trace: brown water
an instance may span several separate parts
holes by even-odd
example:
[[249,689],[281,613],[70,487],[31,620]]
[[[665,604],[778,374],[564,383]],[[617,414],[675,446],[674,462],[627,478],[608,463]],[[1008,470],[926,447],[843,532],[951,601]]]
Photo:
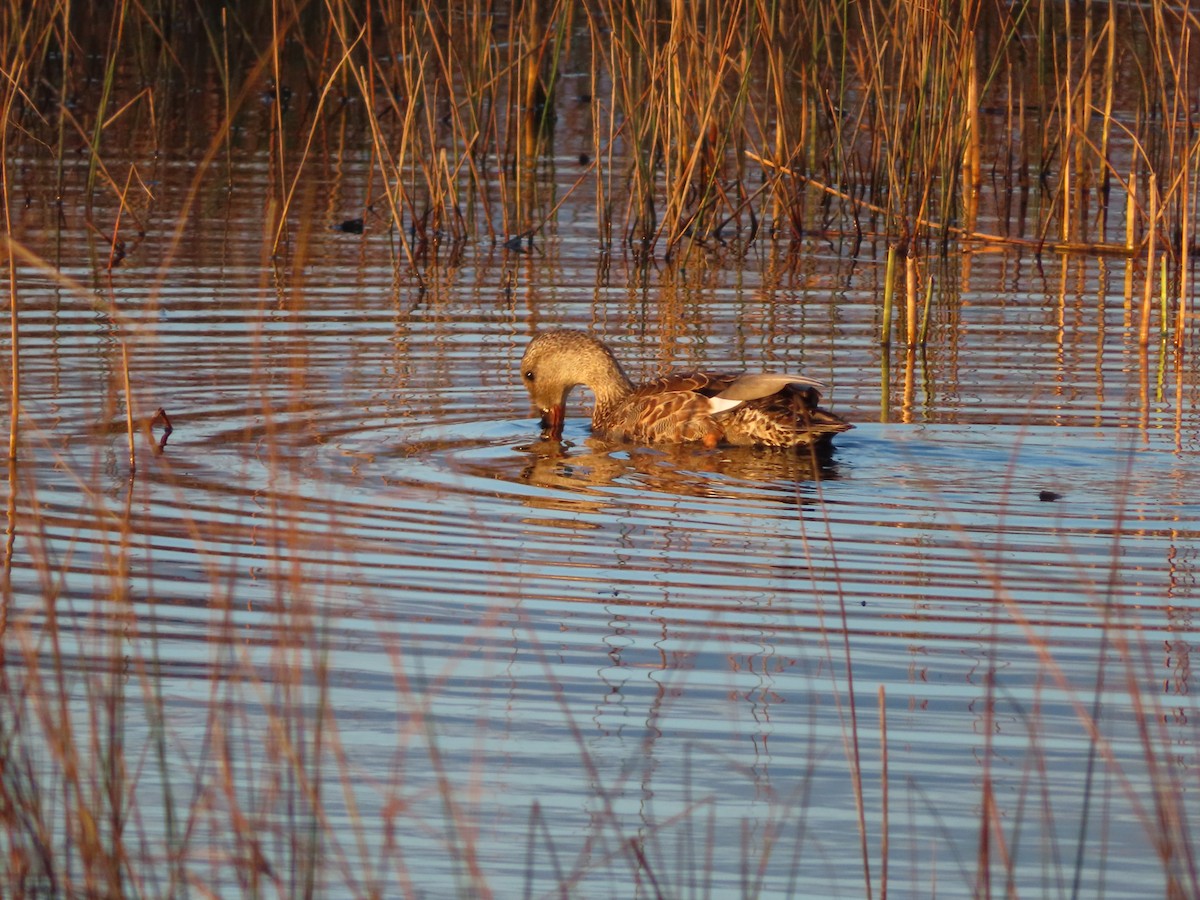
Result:
[[[1194,847],[1198,717],[1191,668],[1200,544],[1200,394],[1194,318],[1182,347],[1138,347],[1121,260],[956,251],[939,267],[928,351],[878,346],[884,246],[821,239],[643,267],[595,248],[582,205],[524,254],[479,243],[408,269],[386,231],[346,234],[330,227],[353,213],[368,173],[351,159],[297,207],[290,253],[272,259],[261,221],[269,192],[260,154],[238,158],[235,191],[204,193],[177,247],[170,232],[193,170],[187,157],[161,160],[145,236],[107,280],[107,249],[70,206],[59,223],[48,169],[24,168],[22,240],[84,288],[74,293],[21,263],[22,457],[10,476],[11,585],[4,638],[6,675],[28,719],[10,724],[60,811],[69,805],[49,722],[61,701],[84,746],[117,697],[137,889],[158,895],[182,877],[191,889],[293,895],[312,879],[324,894],[543,896],[567,883],[571,896],[861,896],[885,877],[893,895],[976,896],[982,881],[1026,895],[1161,896],[1165,870],[1153,847],[1160,834]],[[800,369],[827,382],[830,408],[855,423],[825,468],[783,453],[608,447],[587,434],[585,397],[574,398],[563,448],[542,443],[514,368],[531,333],[546,326],[584,327],[606,337],[634,373],[676,366]],[[138,421],[165,408],[175,428],[160,455],[139,435],[136,475],[128,472],[119,336],[127,336]],[[989,871],[980,860],[980,831],[990,826]],[[1171,864],[1193,885],[1190,858]],[[102,725],[97,749],[118,740]]]

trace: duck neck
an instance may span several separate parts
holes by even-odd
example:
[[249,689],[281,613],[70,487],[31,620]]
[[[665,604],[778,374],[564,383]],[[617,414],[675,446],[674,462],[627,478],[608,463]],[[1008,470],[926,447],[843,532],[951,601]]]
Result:
[[634,386],[615,359],[608,358],[604,367],[587,385],[593,393],[596,401],[593,419],[600,418],[620,404],[634,390]]

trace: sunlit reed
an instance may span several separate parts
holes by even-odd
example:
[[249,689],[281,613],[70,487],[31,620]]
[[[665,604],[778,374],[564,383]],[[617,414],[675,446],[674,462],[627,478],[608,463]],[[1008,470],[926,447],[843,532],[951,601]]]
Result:
[[[630,250],[672,258],[830,230],[900,240],[922,257],[981,241],[1071,252],[1144,253],[1153,233],[1172,235],[1168,248],[1184,305],[1198,141],[1188,123],[1195,76],[1189,47],[1195,20],[1169,4],[1004,4],[979,0],[963,5],[786,3],[589,4],[544,0],[513,12],[481,2],[446,8],[421,2],[375,8],[330,0],[303,9],[284,3],[201,19],[221,97],[227,167],[229,127],[256,97],[270,98],[277,203],[268,213],[284,253],[292,198],[313,163],[307,149],[351,101],[370,131],[379,191],[362,199],[365,217],[394,231],[404,266],[435,250],[474,241],[527,243],[543,234],[558,205],[541,174],[552,164],[558,111],[583,100],[592,111],[593,152],[579,185],[595,194],[598,246],[608,247],[613,225]],[[104,183],[105,132],[132,98],[112,98],[113,80],[128,47],[147,57],[164,36],[120,2],[106,22],[103,75],[90,122],[54,116],[48,124],[85,133],[91,149],[88,197]],[[73,25],[62,5],[10,45],[32,50],[53,40],[50,24]],[[589,97],[569,96],[559,87],[566,71],[588,73]],[[1136,200],[1152,176],[1162,192],[1153,209]],[[69,83],[78,56],[63,44],[61,85]],[[978,229],[984,213],[1002,223],[1000,235]],[[1122,186],[1128,198],[1113,217],[1109,198]],[[1014,198],[1036,215],[1014,220]],[[32,58],[33,76],[45,69],[46,57]],[[1134,78],[1119,63],[1138,59]],[[147,98],[152,113],[167,100]]]
[[[555,164],[557,111],[574,102],[588,109],[590,156],[575,189],[594,200],[597,248],[678,262],[817,233],[883,239],[888,247],[878,342],[902,338],[908,352],[904,408],[911,409],[917,350],[928,342],[936,290],[929,260],[987,243],[1032,252],[1102,253],[1125,257],[1132,327],[1147,346],[1158,293],[1159,332],[1181,347],[1188,327],[1200,144],[1192,101],[1197,83],[1189,36],[1200,26],[1185,4],[964,3],[668,2],[538,0],[513,10],[488,3],[247,3],[206,13],[204,4],[164,4],[207,40],[206,58],[161,29],[148,6],[117,0],[93,23],[80,2],[25,5],[9,0],[4,14],[0,159],[10,316],[9,459],[19,458],[22,433],[18,262],[35,263],[13,222],[12,159],[41,155],[62,162],[70,134],[88,153],[85,208],[98,246],[96,272],[119,276],[122,242],[141,230],[138,209],[154,204],[153,191],[107,135],[122,118],[150,160],[160,148],[174,78],[213,88],[219,123],[195,177],[199,186],[221,154],[234,191],[234,125],[258,104],[269,104],[271,201],[264,213],[264,255],[302,263],[317,222],[297,221],[298,201],[319,163],[314,149],[351,120],[371,159],[372,187],[361,199],[362,220],[394,237],[394,266],[412,271],[471,242],[522,250],[549,236],[560,201],[545,170]],[[310,894],[332,868],[361,896],[377,896],[371,873],[346,872],[346,859],[367,855],[329,693],[320,593],[296,563],[303,540],[283,527],[266,535],[280,629],[278,652],[265,670],[230,650],[212,681],[204,755],[195,761],[196,796],[170,792],[168,736],[156,731],[155,759],[130,760],[121,739],[130,704],[141,703],[152,723],[163,720],[156,635],[142,632],[127,596],[136,477],[129,482],[120,514],[85,485],[90,514],[111,524],[97,593],[123,614],[91,681],[67,665],[58,616],[68,564],[54,557],[37,498],[24,500],[41,593],[27,623],[12,624],[7,569],[2,633],[19,652],[2,658],[0,821],[4,827],[5,893],[185,896],[195,885],[192,852],[227,861],[244,893]],[[889,888],[888,734],[880,688],[881,809],[865,804],[857,724],[846,725],[845,753],[855,778],[864,895],[885,897]],[[1164,775],[1143,811],[1176,897],[1196,888],[1183,787]],[[101,295],[121,351],[120,389],[113,394],[128,434],[128,473],[136,473],[136,433],[160,421],[140,406],[129,358],[141,349],[110,285]],[[1002,821],[986,776],[980,786],[978,885],[998,883],[1014,864],[1007,845],[1019,823]],[[990,558],[976,559],[994,594],[1074,701],[1100,757],[1107,751],[1086,704],[1055,667],[1051,643],[1027,623]],[[486,893],[486,877],[458,805],[461,786],[438,774],[463,896]],[[141,870],[146,814],[128,788],[134,768],[158,766],[164,873]],[[262,793],[245,789],[249,727],[228,713],[249,697],[268,722],[270,768],[249,773]],[[651,833],[619,843],[613,864],[654,882]],[[332,834],[321,789],[332,767],[359,833]],[[408,740],[425,737],[438,765],[429,689],[395,677],[418,713]],[[271,522],[290,522],[287,462],[275,458],[269,422],[264,453],[277,483]],[[212,562],[212,600],[230,634],[236,631],[226,573]],[[572,884],[534,810],[528,843],[545,850],[567,894]],[[137,65],[162,77],[130,96],[119,96],[120,70]],[[1115,621],[1108,633],[1131,671],[1141,650]],[[1142,725],[1145,758],[1153,767],[1163,749],[1150,724]],[[20,473],[10,465],[8,566]],[[562,75],[583,72],[590,97],[567,96]],[[279,834],[271,799],[283,797],[288,833]],[[57,286],[97,302],[84,286],[63,276]],[[882,822],[882,845],[869,846],[867,820]],[[90,709],[81,729],[74,691],[84,691]],[[998,235],[978,229],[983,211],[1002,224]],[[201,830],[221,836],[215,847],[190,844]],[[170,222],[178,244],[189,209]],[[89,76],[89,50],[100,59],[100,76]],[[1127,694],[1149,704],[1130,675]],[[842,661],[853,697],[849,644]],[[828,636],[848,634],[844,614]],[[616,827],[601,804],[600,829]]]

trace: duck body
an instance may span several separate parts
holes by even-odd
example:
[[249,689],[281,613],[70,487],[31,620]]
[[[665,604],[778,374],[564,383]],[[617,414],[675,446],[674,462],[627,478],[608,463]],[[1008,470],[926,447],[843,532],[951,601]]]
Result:
[[853,426],[819,406],[821,383],[802,375],[689,372],[669,374],[635,387],[607,346],[582,331],[556,330],[539,333],[527,347],[520,366],[523,381],[552,438],[561,441],[567,397],[576,386],[585,386],[595,395],[592,430],[604,438],[641,443],[701,443],[709,448],[722,444],[787,448],[826,446],[832,436]]

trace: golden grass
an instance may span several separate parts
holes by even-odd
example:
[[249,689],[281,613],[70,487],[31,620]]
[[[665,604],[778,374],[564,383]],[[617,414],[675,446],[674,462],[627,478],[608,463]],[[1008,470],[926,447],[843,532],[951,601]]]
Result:
[[[234,128],[268,104],[271,201],[264,213],[272,253],[303,259],[306,239],[289,218],[333,130],[356,128],[375,173],[360,210],[369,227],[390,229],[397,250],[394,265],[410,270],[468,244],[541,240],[562,203],[542,177],[555,158],[557,134],[572,107],[586,110],[590,157],[571,190],[594,197],[597,247],[678,261],[818,232],[881,237],[889,247],[880,339],[888,344],[895,329],[909,349],[907,379],[927,335],[934,288],[925,260],[980,244],[1126,257],[1127,298],[1141,297],[1134,325],[1143,344],[1172,332],[1181,347],[1188,324],[1200,144],[1191,101],[1199,85],[1189,43],[1200,22],[1179,4],[964,3],[666,2],[540,0],[513,12],[486,2],[358,4],[337,0],[240,4],[208,14],[194,4],[117,0],[95,18],[79,2],[9,3],[0,19],[0,167],[10,314],[9,504],[2,633],[10,634],[12,544],[22,477],[15,463],[22,442],[18,260],[33,260],[12,217],[15,160],[62,162],[75,142],[88,154],[87,208],[109,272],[140,228],[138,206],[155,202],[138,171],[159,152],[195,152],[196,145],[170,146],[172,124],[194,116],[205,130],[187,206],[168,215],[178,244],[204,182],[223,176],[234,186]],[[171,854],[162,876],[138,871],[138,808],[127,787],[136,766],[168,767],[167,737],[156,732],[153,761],[127,759],[121,735],[129,703],[163,719],[154,634],[142,635],[152,652],[129,660],[116,634],[86,690],[92,712],[81,732],[57,619],[65,569],[55,559],[35,494],[25,513],[40,577],[41,630],[20,633],[22,658],[2,660],[0,819],[6,833],[6,888],[80,894],[185,893],[189,838],[206,818],[226,830],[239,883],[247,892],[312,888],[322,864],[337,868],[352,851],[322,862],[323,841],[362,839],[330,835],[322,818],[321,768],[344,758],[326,691],[322,621],[304,599],[303,572],[276,559],[272,575],[288,602],[287,644],[265,676],[241,659],[213,680],[208,745],[224,796],[194,799],[173,798],[163,775],[162,829]],[[223,717],[242,690],[261,700],[264,707],[275,768],[263,773],[264,795],[290,797],[291,833],[270,836],[271,818],[237,790],[246,733]],[[1182,896],[1196,884],[1181,786],[1163,776],[1141,816],[1155,834],[1171,894]],[[866,807],[854,704],[845,748],[854,775],[865,892],[888,893],[889,810]],[[107,595],[128,634],[138,635],[127,592],[133,484],[106,546]],[[981,788],[977,869],[983,885],[1014,865],[989,780]],[[465,895],[486,892],[470,829],[457,811],[458,789],[438,772]],[[120,343],[130,473],[139,423],[128,356],[136,347],[110,285],[104,297]],[[987,557],[978,567],[1056,679],[1052,647],[1028,625]],[[620,845],[612,854],[657,889],[650,835]],[[1109,752],[1088,704],[1071,695],[1100,757]],[[565,96],[563,74],[586,73],[587,98]],[[1145,758],[1157,772],[1162,742],[1144,723]],[[301,702],[299,673],[314,673],[316,715]],[[880,690],[881,772],[888,783],[887,722]],[[867,822],[878,817],[884,841],[871,848]],[[84,295],[88,288],[63,278],[61,288]],[[1121,645],[1122,658],[1135,661],[1140,647]],[[114,515],[94,496],[96,517]],[[854,690],[848,644],[843,669]]]
[[[971,2],[965,4],[766,2],[663,4],[543,0],[512,11],[480,0],[450,7],[420,2],[365,7],[340,0],[254,4],[210,16],[167,2],[176,28],[167,33],[140,3],[116,2],[107,22],[89,21],[63,0],[21,18],[23,30],[5,35],[9,95],[26,98],[5,119],[61,157],[64,135],[75,135],[90,147],[88,193],[121,180],[105,170],[107,131],[141,102],[147,140],[156,141],[175,100],[156,83],[130,96],[117,77],[134,66],[199,87],[215,86],[225,155],[231,125],[262,97],[273,102],[272,139],[278,202],[271,215],[281,249],[291,201],[311,162],[308,150],[337,108],[351,103],[368,129],[379,182],[363,209],[393,228],[407,264],[436,245],[540,235],[557,206],[543,198],[538,175],[555,151],[556,120],[584,102],[593,138],[588,170],[594,187],[599,245],[608,246],[615,224],[625,246],[670,257],[820,229],[880,234],[903,247],[921,242],[920,257],[972,239],[1082,252],[1167,253],[1174,271],[1186,271],[1198,147],[1189,100],[1200,84],[1189,49],[1196,18],[1176,4],[1086,4]],[[1114,186],[1148,198],[1151,178],[1161,194],[1151,206],[1135,199],[1124,209],[1124,241],[1106,235]],[[561,88],[564,73],[588,73],[589,97],[566,96]],[[98,51],[105,63],[98,82],[87,78],[82,49]],[[30,95],[46,82],[53,85],[61,115]],[[88,95],[79,117],[60,102],[78,92]],[[207,55],[185,45],[188,33],[203,35]],[[984,213],[1002,226],[999,235],[977,227]],[[1035,215],[1014,215],[1013,194]],[[1152,247],[1152,232],[1173,237]]]

